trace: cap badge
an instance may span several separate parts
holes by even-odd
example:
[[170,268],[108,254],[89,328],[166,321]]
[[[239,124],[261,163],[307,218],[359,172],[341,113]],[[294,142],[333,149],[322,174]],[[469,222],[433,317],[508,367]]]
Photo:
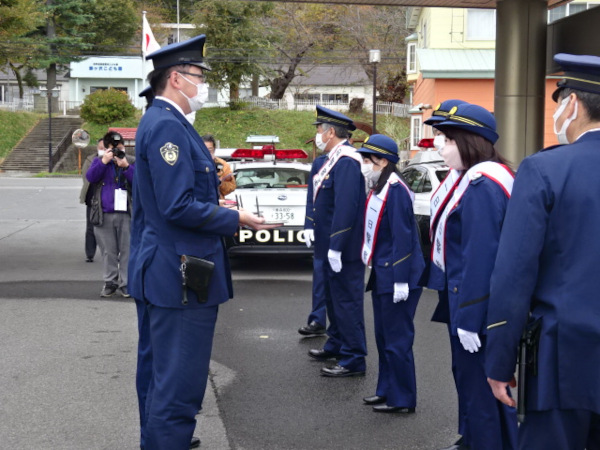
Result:
[[162,157],[166,163],[172,166],[175,164],[178,158],[179,150],[177,146],[169,142],[159,149]]

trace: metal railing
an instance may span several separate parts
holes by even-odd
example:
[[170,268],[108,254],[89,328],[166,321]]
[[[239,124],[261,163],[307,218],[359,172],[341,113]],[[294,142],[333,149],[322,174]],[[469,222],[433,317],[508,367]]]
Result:
[[34,107],[33,102],[27,99],[14,99],[6,102],[1,100],[0,104],[0,109],[9,111],[14,112],[25,111],[29,112],[33,111]]

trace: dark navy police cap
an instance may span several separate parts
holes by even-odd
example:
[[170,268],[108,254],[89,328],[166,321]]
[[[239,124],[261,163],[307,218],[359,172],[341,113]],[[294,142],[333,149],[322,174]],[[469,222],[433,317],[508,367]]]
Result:
[[489,141],[494,145],[499,137],[496,131],[496,121],[493,115],[486,109],[478,105],[465,103],[454,107],[450,111],[445,121],[434,124],[433,127],[443,132],[455,128],[461,129],[481,136]]
[[350,131],[356,130],[356,127],[351,119],[343,114],[342,113],[325,108],[317,104],[316,109],[316,120],[312,125],[317,125],[325,123],[340,126],[349,130]]
[[397,163],[399,161],[398,152],[398,147],[395,141],[391,138],[387,136],[379,134],[374,134],[365,139],[360,149],[356,150],[361,154],[373,154],[381,158],[387,159],[393,163]]
[[424,124],[431,125],[444,121],[448,115],[449,111],[454,107],[466,103],[466,102],[461,100],[455,99],[449,99],[437,105],[433,112],[431,117],[424,121]]
[[563,78],[557,84],[558,87],[552,95],[553,100],[557,102],[560,89],[567,88],[593,93],[600,94],[600,57],[589,55],[576,55],[563,53],[559,53],[554,56],[554,61],[560,65],[564,72]]
[[205,70],[210,70],[210,68],[204,60],[205,54],[205,44],[206,36],[203,34],[185,41],[171,44],[156,51],[147,56],[145,60],[153,60],[154,70],[162,69],[177,65],[186,64],[195,65]]
[[144,97],[148,100],[151,101],[154,97],[154,93],[151,86],[148,86],[142,90],[139,94],[138,96],[140,97]]

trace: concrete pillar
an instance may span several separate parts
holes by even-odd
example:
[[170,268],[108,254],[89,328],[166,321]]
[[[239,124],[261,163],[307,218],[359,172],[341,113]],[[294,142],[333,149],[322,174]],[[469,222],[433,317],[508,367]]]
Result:
[[495,112],[500,138],[496,147],[516,168],[525,156],[535,153],[543,147],[545,80],[547,17],[547,0],[497,0],[497,18],[495,69]]

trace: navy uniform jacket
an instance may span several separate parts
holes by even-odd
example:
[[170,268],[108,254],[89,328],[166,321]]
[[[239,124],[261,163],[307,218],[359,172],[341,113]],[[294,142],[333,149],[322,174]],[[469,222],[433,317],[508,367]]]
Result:
[[412,203],[409,195],[405,188],[399,183],[390,184],[387,200],[377,234],[377,238],[372,259],[372,270],[366,290],[374,289],[377,294],[394,293],[394,283],[408,283],[410,289],[419,288],[418,283],[425,265],[420,245],[419,233],[414,216]]
[[531,410],[562,409],[586,409],[600,414],[600,304],[598,290],[598,272],[600,268],[600,200],[598,196],[600,192],[600,131],[586,133],[574,143],[530,156],[522,162],[517,174],[506,218],[493,277],[488,319],[489,325],[486,358],[487,376],[500,381],[510,381],[515,368],[518,342],[530,310],[534,319],[542,317],[538,376],[527,378],[527,408]]
[[[323,181],[313,205],[313,224],[315,232],[315,258],[326,259],[329,249],[342,252],[342,261],[355,261],[360,260],[361,256],[366,198],[364,177],[361,172],[359,162],[348,156],[341,156]],[[312,183],[312,179],[308,181]]]
[[311,168],[307,189],[307,196],[306,209],[304,229],[314,229],[314,225],[313,194],[313,187],[312,180],[322,166],[325,162],[327,158],[327,154],[322,154],[317,157],[313,162]]
[[[155,99],[152,105],[143,116],[136,134],[136,167],[134,207],[134,218],[131,232],[139,241],[135,259],[135,267],[130,267],[131,290],[135,297],[161,307],[182,308],[182,279],[180,271],[181,255],[190,255],[213,261],[215,266],[209,287],[209,299],[207,303],[199,304],[193,291],[188,290],[189,307],[209,306],[221,303],[232,297],[231,275],[222,236],[235,234],[240,219],[238,213],[218,206],[218,180],[214,163],[200,136],[177,109],[163,100]],[[137,220],[135,216],[143,213],[143,220]],[[142,232],[138,231],[138,226],[143,226]]]
[[435,264],[431,264],[428,287],[437,290],[448,289],[448,305],[440,304],[434,315],[433,320],[449,323],[452,335],[457,335],[457,328],[478,333],[486,334],[488,302],[490,291],[490,280],[496,257],[500,235],[507,206],[509,199],[498,184],[485,176],[481,176],[470,182],[458,205],[448,216],[446,227],[446,273],[442,272]]

